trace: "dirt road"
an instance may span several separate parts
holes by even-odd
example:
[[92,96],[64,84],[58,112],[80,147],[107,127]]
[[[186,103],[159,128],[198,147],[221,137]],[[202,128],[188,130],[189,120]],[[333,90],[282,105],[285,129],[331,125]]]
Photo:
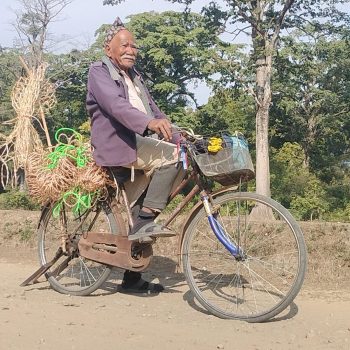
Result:
[[[14,255],[12,251],[1,247],[0,252],[0,346],[0,350],[63,349],[145,349],[164,349],[168,350],[193,349],[209,350],[222,349],[350,349],[350,290],[346,290],[334,292],[328,291],[303,290],[289,309],[273,321],[262,324],[250,324],[238,321],[222,320],[208,314],[195,303],[181,274],[175,273],[175,264],[173,260],[160,257],[155,257],[151,270],[167,288],[167,292],[156,296],[147,296],[143,297],[118,293],[119,275],[115,273],[98,294],[88,297],[73,297],[59,294],[50,289],[47,281],[23,288],[18,285],[37,268],[35,252],[31,251],[25,256]],[[149,272],[148,276],[151,280],[154,276]]]

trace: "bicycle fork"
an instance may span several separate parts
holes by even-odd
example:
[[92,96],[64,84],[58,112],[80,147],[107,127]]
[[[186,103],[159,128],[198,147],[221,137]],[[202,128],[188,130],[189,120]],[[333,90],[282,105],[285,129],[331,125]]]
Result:
[[201,193],[201,200],[203,204],[210,226],[214,233],[217,238],[221,243],[230,253],[233,256],[237,259],[244,259],[245,255],[242,249],[237,244],[233,243],[223,227],[219,223],[216,218],[217,213],[213,212],[214,210],[211,209],[211,207],[208,195],[205,193]]

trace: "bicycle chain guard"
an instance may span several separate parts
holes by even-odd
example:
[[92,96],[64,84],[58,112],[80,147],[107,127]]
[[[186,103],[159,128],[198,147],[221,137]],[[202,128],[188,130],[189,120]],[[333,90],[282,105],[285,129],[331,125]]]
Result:
[[80,239],[78,243],[79,252],[81,256],[94,261],[108,265],[134,271],[141,271],[147,268],[150,262],[153,252],[151,244],[145,244],[137,242],[129,241],[127,236],[117,235],[98,232],[86,232]]

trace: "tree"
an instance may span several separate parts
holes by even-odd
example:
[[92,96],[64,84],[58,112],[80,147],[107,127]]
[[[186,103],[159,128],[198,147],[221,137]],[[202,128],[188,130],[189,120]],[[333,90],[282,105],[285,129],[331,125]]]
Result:
[[17,49],[10,49],[0,48],[0,122],[1,120],[0,129],[0,133],[8,135],[9,130],[9,126],[5,123],[14,117],[14,111],[11,102],[11,93],[13,86],[18,79],[22,73],[22,68],[17,58],[19,53]]
[[320,219],[325,212],[330,208],[324,183],[319,179],[304,166],[305,160],[305,156],[302,147],[297,143],[286,142],[281,148],[272,152],[272,159],[271,166],[272,172],[273,196],[282,204],[286,207],[291,209],[294,216],[299,219],[310,220],[317,218]]
[[[226,78],[235,75],[238,69],[237,58],[237,45],[233,45],[223,42],[217,35],[218,29],[216,24],[209,23],[203,16],[195,13],[185,14],[168,11],[161,13],[150,12],[129,16],[130,21],[126,25],[133,33],[140,48],[136,66],[143,74],[152,95],[163,111],[175,119],[185,116],[184,108],[192,104],[198,105],[194,95],[189,88],[189,84],[195,84],[199,82],[205,82],[216,86],[223,85],[227,82]],[[105,24],[97,31],[101,36],[105,28]],[[102,37],[97,40],[102,47]],[[214,73],[221,73],[219,82],[218,76]]]
[[[19,58],[24,69],[24,73],[16,82],[12,90],[11,99],[12,105],[16,112],[16,116],[10,121],[13,125],[12,129],[8,136],[0,135],[1,144],[0,145],[1,152],[0,159],[3,168],[7,169],[7,175],[1,174],[1,179],[6,178],[5,182],[12,181],[14,185],[17,185],[16,176],[18,173],[20,177],[20,186],[23,191],[24,185],[24,169],[28,161],[28,157],[31,152],[42,150],[43,145],[39,135],[34,125],[37,124],[45,133],[48,147],[52,147],[46,123],[45,112],[52,108],[56,101],[55,96],[55,88],[45,77],[47,66],[43,60],[44,47],[47,37],[48,24],[73,0],[20,0],[21,9],[16,12],[17,19],[15,26],[22,44],[21,48],[26,55],[27,61],[21,56]],[[14,176],[10,176],[9,166],[13,166],[13,170]]]
[[305,167],[310,167],[316,171],[328,167],[333,162],[334,158],[341,155],[350,150],[350,126],[349,122],[350,112],[349,100],[350,80],[350,46],[348,40],[337,34],[328,37],[314,38],[320,34],[313,32],[313,38],[307,38],[303,32],[303,42],[296,34],[285,38],[281,44],[282,48],[276,60],[276,77],[274,83],[274,89],[280,92],[274,96],[271,117],[274,130],[274,145],[278,147],[278,143],[297,141],[302,146],[305,156]]
[[69,127],[77,129],[88,119],[86,108],[86,100],[88,71],[91,63],[97,60],[101,57],[102,51],[96,52],[94,48],[83,51],[74,50],[67,54],[51,55],[48,56],[48,61],[50,64],[48,72],[50,79],[56,86],[56,91],[57,103],[51,114],[50,118],[48,122],[50,133],[52,136],[58,128],[65,127]]
[[[349,174],[343,166],[342,159],[348,159],[350,147],[350,109],[349,104],[350,70],[349,51],[350,47],[347,37],[347,33],[334,33],[329,37],[310,31],[308,39],[303,32],[303,41],[298,40],[298,33],[284,39],[281,43],[282,47],[276,61],[276,70],[275,89],[280,93],[274,96],[271,118],[273,132],[272,145],[279,149],[284,144],[280,152],[287,154],[285,146],[291,140],[298,141],[303,161],[297,166],[282,172],[280,165],[276,167],[276,157],[272,163],[272,172],[277,175],[272,179],[278,198],[284,204],[291,207],[296,214],[303,218],[308,218],[322,215],[326,219],[349,220],[346,213],[350,197]],[[297,159],[294,154],[292,158]]]
[[[344,25],[344,21],[348,21],[348,16],[337,9],[336,5],[346,3],[350,1],[337,0],[331,1],[321,0],[224,0],[221,2],[227,7],[222,9],[218,3],[211,1],[202,10],[209,22],[220,24],[223,31],[228,25],[237,27],[233,35],[243,31],[251,36],[252,42],[251,65],[255,73],[255,82],[254,87],[251,91],[255,98],[256,112],[256,148],[257,154],[256,163],[257,173],[256,184],[258,193],[269,195],[270,191],[269,146],[269,112],[272,94],[271,85],[273,61],[277,51],[279,38],[282,31],[286,31],[291,28],[302,27],[307,21],[320,30],[327,30],[338,22],[338,26]],[[190,6],[195,0],[167,0],[186,4],[185,12],[188,13]],[[125,0],[104,0],[104,4],[119,4]]]
[[251,141],[249,142],[255,141],[254,128],[255,130],[253,100],[249,95],[248,98],[242,88],[231,88],[229,89],[225,89],[217,90],[213,96],[209,98],[208,103],[198,108],[196,112],[196,128],[201,133],[207,134],[225,130],[232,134],[237,131],[242,133]]
[[18,0],[21,8],[15,11],[16,15],[16,21],[14,25],[19,37],[22,49],[27,55],[27,61],[30,67],[34,66],[35,67],[41,63],[43,59],[43,55],[48,39],[48,27],[67,5],[71,3],[74,0]]

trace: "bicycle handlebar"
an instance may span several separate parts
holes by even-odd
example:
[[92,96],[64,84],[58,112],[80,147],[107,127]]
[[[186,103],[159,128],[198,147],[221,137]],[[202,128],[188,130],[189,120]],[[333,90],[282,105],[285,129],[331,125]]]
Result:
[[181,127],[177,125],[173,124],[171,124],[172,129],[174,134],[180,134],[188,140],[196,141],[198,140],[202,140],[203,138],[203,136],[199,134],[195,134],[193,130],[193,129],[185,127]]

